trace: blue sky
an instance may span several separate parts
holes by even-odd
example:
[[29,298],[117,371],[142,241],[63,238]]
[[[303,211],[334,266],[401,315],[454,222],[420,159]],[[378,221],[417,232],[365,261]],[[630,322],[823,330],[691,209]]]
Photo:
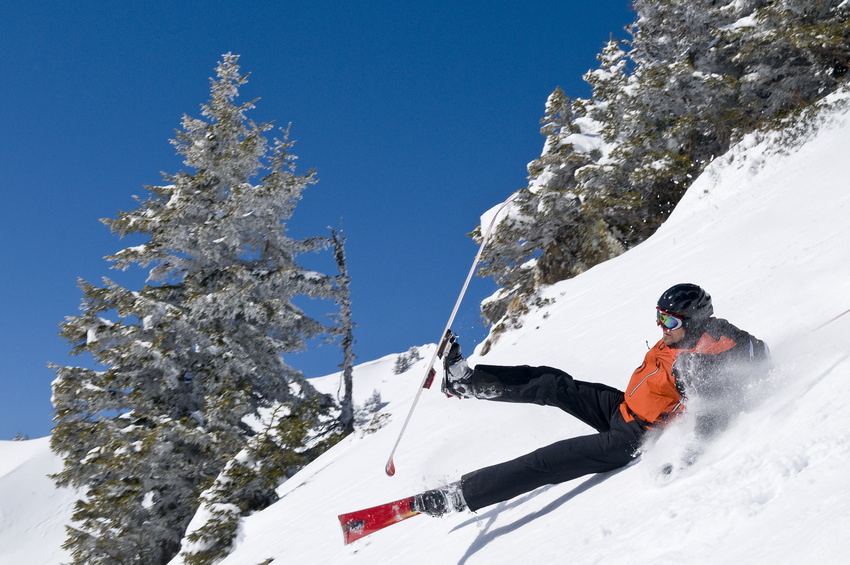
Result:
[[[558,86],[574,97],[590,94],[580,75],[596,65],[595,57],[608,37],[627,38],[623,28],[635,19],[628,0],[592,2],[421,1],[417,2],[282,1],[272,2],[199,1],[134,3],[98,1],[57,3],[37,0],[5,4],[0,25],[4,77],[0,84],[2,148],[0,159],[2,260],[0,334],[0,440],[22,433],[34,438],[48,435],[51,427],[50,384],[55,375],[46,364],[83,364],[57,334],[61,319],[77,313],[81,294],[75,283],[79,277],[95,283],[106,275],[134,289],[145,279],[137,272],[113,272],[102,258],[133,243],[115,238],[99,220],[136,207],[132,195],[145,196],[144,185],[160,184],[162,171],[172,173],[184,168],[170,143],[183,115],[200,116],[199,106],[209,98],[209,80],[222,53],[239,53],[242,70],[252,73],[241,99],[259,98],[251,119],[291,126],[300,173],[316,168],[319,182],[307,190],[289,226],[293,236],[326,235],[328,226],[344,229],[352,284],[358,363],[438,340],[477,249],[466,234],[475,228],[481,214],[526,184],[526,164],[540,155],[544,139],[538,131],[547,96]],[[468,351],[486,336],[478,319],[478,303],[496,288],[489,280],[475,278],[454,326]],[[338,348],[326,347],[287,359],[311,377],[334,372],[342,357]],[[329,257],[305,260],[311,267],[331,269]],[[331,304],[316,304],[313,311],[330,312]]]

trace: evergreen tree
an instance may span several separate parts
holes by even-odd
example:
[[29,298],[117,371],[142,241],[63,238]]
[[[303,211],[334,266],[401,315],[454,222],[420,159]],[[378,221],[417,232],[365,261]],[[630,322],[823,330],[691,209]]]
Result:
[[244,448],[228,461],[210,488],[200,495],[201,506],[188,531],[181,556],[185,565],[210,565],[223,558],[231,551],[241,518],[255,511],[263,509],[277,500],[276,489],[279,485],[316,457],[337,443],[345,435],[338,431],[337,423],[328,417],[328,406],[322,406],[322,397],[317,397],[307,402],[302,402],[297,405],[281,404],[270,410]]
[[[613,39],[600,56],[601,68],[589,76],[599,99],[587,101],[570,99],[559,87],[548,99],[541,133],[547,137],[542,155],[528,166],[530,182],[513,203],[515,210],[498,227],[484,252],[478,275],[493,277],[502,289],[482,306],[482,315],[489,323],[494,323],[508,313],[515,317],[525,311],[524,297],[532,296],[539,287],[573,276],[596,263],[621,252],[620,246],[597,215],[591,214],[588,210],[600,210],[606,187],[600,190],[592,183],[580,182],[580,178],[604,158],[604,121],[598,121],[614,109],[610,99],[601,97],[623,91],[626,78],[624,67],[624,53]],[[481,238],[480,231],[476,231],[475,238]]]
[[533,303],[539,287],[568,278],[647,239],[668,216],[692,182],[715,156],[721,155],[741,136],[767,123],[782,127],[778,118],[833,91],[845,79],[850,60],[850,3],[842,0],[634,0],[637,20],[629,27],[631,42],[608,41],[599,56],[600,66],[584,76],[594,91],[590,99],[571,99],[558,88],[548,99],[542,132],[546,139],[541,157],[529,165],[530,182],[515,201],[517,211],[499,225],[478,274],[495,278],[501,289],[481,306],[486,321],[510,325]]
[[[164,186],[147,187],[151,195],[135,210],[104,221],[115,234],[142,234],[147,242],[107,257],[114,268],[149,267],[148,284],[134,292],[105,278],[102,287],[80,281],[84,297],[80,315],[66,318],[60,334],[73,345],[72,354],[90,353],[102,370],[55,365],[54,400],[56,414],[51,447],[64,458],[64,469],[55,477],[59,485],[82,488],[86,498],[78,502],[66,545],[77,564],[165,564],[177,553],[184,530],[199,504],[198,497],[257,433],[245,421],[263,410],[287,406],[286,415],[309,413],[308,427],[327,414],[331,400],[318,394],[300,372],[284,363],[280,355],[305,348],[304,339],[323,333],[325,327],[292,304],[294,297],[332,298],[333,278],[300,268],[296,256],[322,248],[325,239],[292,240],[284,228],[305,188],[315,181],[314,174],[296,175],[288,134],[270,144],[264,135],[272,124],[256,124],[245,116],[254,103],[234,103],[247,77],[239,74],[238,57],[227,53],[217,67],[209,102],[202,106],[202,118],[185,117],[173,143],[191,171],[166,176]],[[264,467],[269,476],[285,476],[289,463],[283,459]],[[299,450],[297,442],[283,454]]]
[[841,0],[776,0],[752,2],[751,10],[735,25],[723,30],[723,39],[735,47],[735,60],[741,69],[741,102],[753,116],[760,119],[783,115],[834,90],[845,78],[850,62],[850,4]]
[[393,370],[394,374],[399,375],[408,371],[414,364],[422,359],[418,346],[412,346],[406,353],[400,354],[396,357],[396,359]]

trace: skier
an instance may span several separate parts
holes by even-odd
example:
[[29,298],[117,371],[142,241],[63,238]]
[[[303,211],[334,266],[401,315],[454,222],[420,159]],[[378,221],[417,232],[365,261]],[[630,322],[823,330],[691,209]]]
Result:
[[731,416],[721,405],[754,378],[764,376],[770,368],[769,350],[764,343],[722,319],[714,318],[710,295],[696,284],[677,284],[663,293],[657,303],[657,324],[662,328],[662,339],[647,352],[643,362],[632,375],[625,392],[606,385],[575,380],[566,372],[550,367],[476,365],[472,370],[461,355],[459,342],[454,342],[445,358],[444,392],[456,396],[508,402],[531,403],[558,407],[594,428],[598,433],[562,440],[515,459],[468,473],[456,483],[416,495],[411,506],[414,511],[434,516],[467,509],[473,511],[511,498],[545,485],[563,482],[588,474],[606,472],[622,467],[635,458],[647,430],[662,428],[682,412],[687,396],[707,399],[708,410],[697,416],[696,434],[708,437],[723,429]]

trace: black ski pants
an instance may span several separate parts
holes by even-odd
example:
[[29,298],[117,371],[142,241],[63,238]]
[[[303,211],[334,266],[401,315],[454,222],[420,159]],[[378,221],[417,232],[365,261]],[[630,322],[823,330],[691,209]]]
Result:
[[574,380],[569,374],[551,367],[507,366],[479,365],[474,370],[471,381],[489,391],[487,399],[507,402],[532,403],[560,408],[597,430],[595,434],[566,439],[541,448],[510,461],[477,470],[463,476],[461,482],[464,498],[470,510],[476,510],[515,497],[544,485],[564,482],[584,475],[609,471],[625,466],[635,457],[645,430],[637,421],[626,422],[622,416],[619,407],[625,397],[623,392],[605,385]]

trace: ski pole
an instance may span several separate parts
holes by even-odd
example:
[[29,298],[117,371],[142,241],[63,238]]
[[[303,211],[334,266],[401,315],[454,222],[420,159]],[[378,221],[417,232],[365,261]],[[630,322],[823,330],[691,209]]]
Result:
[[422,392],[425,388],[429,388],[435,373],[434,365],[438,356],[442,358],[446,346],[451,335],[451,327],[460,305],[489,237],[501,211],[519,195],[515,192],[499,206],[482,238],[479,248],[461,291],[458,297],[438,345],[431,359],[421,384],[417,392],[388,459],[385,469],[387,476],[395,475],[394,455],[397,448],[407,427]]

